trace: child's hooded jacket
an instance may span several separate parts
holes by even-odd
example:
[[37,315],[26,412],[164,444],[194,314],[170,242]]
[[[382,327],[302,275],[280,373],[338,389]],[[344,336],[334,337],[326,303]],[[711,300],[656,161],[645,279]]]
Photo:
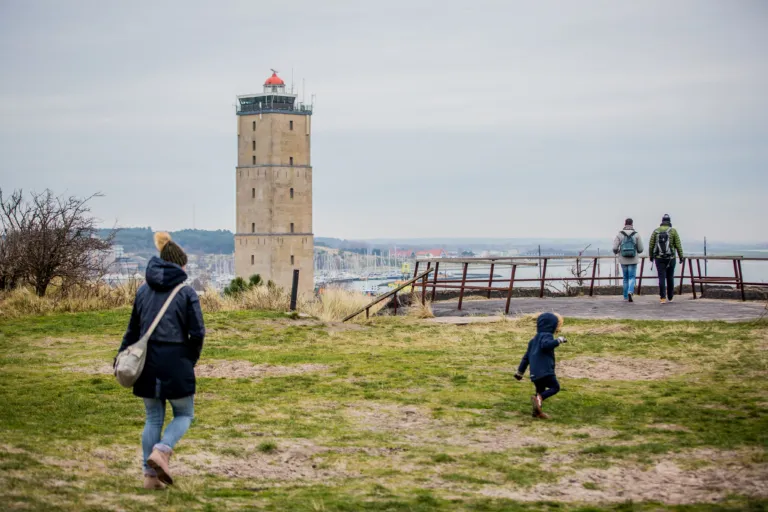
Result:
[[517,372],[523,375],[530,364],[530,379],[534,381],[544,377],[555,375],[555,348],[561,343],[554,338],[559,322],[559,318],[554,313],[542,313],[537,320],[537,333],[535,337],[530,340],[526,352],[521,361]]

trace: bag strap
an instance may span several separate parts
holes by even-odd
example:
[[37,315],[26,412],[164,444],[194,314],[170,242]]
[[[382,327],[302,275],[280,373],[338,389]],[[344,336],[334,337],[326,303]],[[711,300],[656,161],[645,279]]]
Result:
[[183,282],[175,287],[165,302],[155,318],[147,331],[144,336],[148,340],[151,336],[162,318],[173,300],[177,294],[186,284]]

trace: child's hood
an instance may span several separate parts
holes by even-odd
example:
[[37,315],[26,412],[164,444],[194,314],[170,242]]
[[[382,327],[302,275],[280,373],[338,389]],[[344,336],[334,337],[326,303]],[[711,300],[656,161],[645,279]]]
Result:
[[537,333],[547,333],[554,334],[558,326],[559,320],[555,314],[551,313],[543,313],[538,317],[537,322]]

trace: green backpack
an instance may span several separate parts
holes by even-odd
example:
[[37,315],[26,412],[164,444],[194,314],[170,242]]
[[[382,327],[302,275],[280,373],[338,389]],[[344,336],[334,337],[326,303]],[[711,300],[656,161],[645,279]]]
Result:
[[622,231],[624,238],[620,246],[620,253],[622,257],[629,258],[633,258],[637,256],[637,246],[634,237],[636,233],[634,230],[632,233],[628,235]]

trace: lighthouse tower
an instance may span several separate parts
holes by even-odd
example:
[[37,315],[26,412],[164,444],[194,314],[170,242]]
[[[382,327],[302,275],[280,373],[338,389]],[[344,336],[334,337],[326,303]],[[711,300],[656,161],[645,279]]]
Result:
[[312,106],[297,102],[297,95],[286,91],[285,84],[274,69],[272,74],[265,82],[261,93],[237,96],[237,121],[238,155],[236,171],[236,204],[235,271],[238,276],[246,279],[258,273],[264,281],[271,280],[287,290],[291,289],[293,270],[300,269],[299,292],[313,292],[312,172],[310,150]]

